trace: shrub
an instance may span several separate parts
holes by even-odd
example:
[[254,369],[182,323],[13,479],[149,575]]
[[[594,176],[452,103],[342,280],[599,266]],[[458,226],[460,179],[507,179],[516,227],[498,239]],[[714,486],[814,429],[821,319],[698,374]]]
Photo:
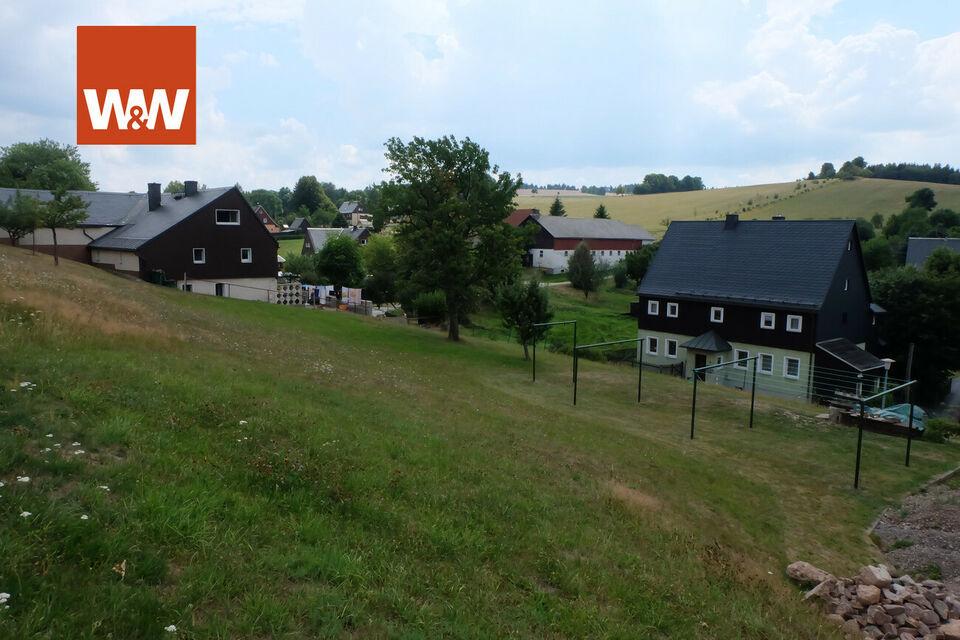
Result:
[[417,295],[413,301],[413,305],[416,315],[420,318],[435,323],[439,323],[446,319],[447,307],[445,295],[442,291],[423,292]]
[[625,288],[627,286],[629,279],[625,263],[621,260],[614,266],[612,270],[615,287],[619,289]]
[[924,439],[934,443],[944,443],[951,439],[960,436],[960,424],[950,420],[942,418],[934,418],[926,421],[924,435]]

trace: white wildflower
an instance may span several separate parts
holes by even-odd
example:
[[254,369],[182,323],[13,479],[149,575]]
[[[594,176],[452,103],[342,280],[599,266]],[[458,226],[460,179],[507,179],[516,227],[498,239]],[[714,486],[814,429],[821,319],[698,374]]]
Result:
[[248,424],[248,421],[246,420],[240,420],[239,423],[240,425],[244,425]]
[[86,452],[82,449],[78,449],[73,452],[74,455],[80,455],[85,453]]
[[164,630],[171,633],[176,633],[177,629],[175,625],[172,624],[165,627]]
[[56,443],[52,446],[54,446],[54,448],[58,448],[62,447],[62,444],[60,443]]
[[10,594],[5,592],[0,592],[0,605],[2,605],[6,604],[10,597]]
[[89,518],[90,517],[86,514],[82,514],[80,517],[81,520],[88,520]]
[[53,450],[49,447],[47,447],[43,449],[42,452],[45,453],[51,452]]
[[6,484],[2,481],[0,481],[0,488],[4,487],[5,485]]
[[25,518],[31,517],[32,513],[28,511],[24,511],[20,513],[20,517]]
[[99,485],[98,488],[105,491],[110,491],[110,490],[109,486],[105,485]]
[[24,388],[28,387],[32,385],[32,383],[28,381],[25,381],[20,383],[20,388]]
[[31,479],[27,476],[17,476],[15,481],[22,483],[29,483]]
[[73,442],[70,446],[77,447],[81,446],[81,443],[79,442]]
[[51,433],[47,433],[45,437],[49,438],[53,438],[53,434]]

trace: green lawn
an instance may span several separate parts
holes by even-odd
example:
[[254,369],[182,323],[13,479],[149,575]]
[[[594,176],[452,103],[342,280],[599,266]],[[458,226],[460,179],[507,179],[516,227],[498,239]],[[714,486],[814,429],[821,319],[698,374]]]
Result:
[[[663,235],[669,220],[700,220],[722,216],[728,212],[740,214],[743,219],[769,219],[772,215],[781,213],[790,218],[843,218],[870,217],[877,212],[887,215],[900,212],[904,206],[904,197],[921,187],[932,188],[940,205],[960,212],[960,186],[930,183],[876,179],[859,179],[851,181],[801,181],[799,190],[796,182],[778,183],[686,192],[637,196],[581,196],[562,199],[569,217],[591,217],[601,201],[612,218],[643,226],[656,235]],[[516,205],[522,208],[538,208],[546,215],[554,197],[545,195],[516,197]]]
[[[343,313],[283,307],[189,294],[126,280],[67,260],[55,269],[48,257],[0,246],[0,542],[0,590],[12,594],[0,617],[0,638],[173,638],[163,627],[174,623],[183,638],[447,637],[796,638],[839,637],[782,574],[786,562],[802,557],[842,574],[877,555],[863,531],[878,512],[929,477],[956,464],[960,447],[915,443],[912,467],[902,468],[902,442],[866,435],[862,491],[851,489],[855,433],[810,420],[810,408],[759,399],[756,429],[745,430],[745,395],[707,386],[701,395],[698,439],[688,440],[689,387],[673,377],[645,376],[644,402],[635,404],[630,369],[588,361],[582,369],[579,407],[570,406],[569,357],[544,353],[535,386],[516,345],[473,338],[454,345],[437,333]],[[621,308],[612,292],[595,310]]]
[[291,253],[299,256],[302,250],[304,241],[303,238],[285,238],[279,240],[278,255],[285,256]]

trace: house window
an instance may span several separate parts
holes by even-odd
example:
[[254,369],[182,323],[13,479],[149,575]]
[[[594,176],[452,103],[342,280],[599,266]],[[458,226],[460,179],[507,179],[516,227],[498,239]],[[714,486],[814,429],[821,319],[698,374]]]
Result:
[[543,250],[539,250],[539,257],[543,258]]
[[216,220],[216,224],[221,225],[240,225],[239,217],[240,213],[239,210],[233,209],[216,209],[215,212]]
[[711,307],[710,316],[711,322],[718,323],[722,323],[724,319],[724,308],[720,307]]
[[771,312],[762,312],[761,317],[760,324],[761,328],[772,330],[775,329],[776,319],[775,313]]
[[770,354],[758,353],[758,372],[768,375],[772,375],[773,371],[773,356]]
[[648,300],[648,315],[659,315],[659,300]]
[[647,348],[646,352],[650,355],[658,355],[659,351],[659,339],[656,337],[647,337],[646,342]]
[[205,264],[205,248],[193,248],[193,264]]
[[[734,353],[734,360],[737,361],[744,360],[749,357],[749,352],[745,350],[736,349]],[[741,369],[746,369],[749,363],[745,362],[735,362],[734,367]]]
[[844,282],[844,291],[848,291],[849,289],[849,279],[845,279]]
[[783,376],[790,379],[799,379],[800,367],[800,361],[798,358],[790,357],[784,357]]
[[672,302],[667,302],[666,313],[667,317],[675,318],[678,317],[678,303]]
[[215,296],[227,296],[227,286],[223,283],[215,283]]
[[786,323],[786,331],[791,332],[800,333],[802,330],[802,316],[796,315],[788,315]]
[[666,339],[665,342],[666,352],[665,350],[665,355],[670,358],[677,358],[678,342],[674,339]]
[[565,249],[564,254],[565,257],[569,255],[569,251],[566,251]]
[[192,287],[193,285],[189,283],[186,283],[182,285],[182,290],[186,292],[192,292]]
[[252,248],[241,248],[240,253],[242,263],[252,263]]

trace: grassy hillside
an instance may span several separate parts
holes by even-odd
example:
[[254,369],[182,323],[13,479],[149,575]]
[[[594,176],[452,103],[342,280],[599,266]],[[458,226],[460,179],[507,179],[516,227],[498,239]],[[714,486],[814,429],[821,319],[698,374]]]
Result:
[[0,246],[0,539],[0,591],[11,593],[9,608],[0,612],[0,638],[171,638],[163,629],[173,623],[184,638],[433,637],[838,638],[782,576],[787,561],[803,557],[843,573],[875,555],[862,531],[879,509],[957,461],[959,449],[918,442],[910,470],[902,467],[902,443],[867,434],[862,491],[850,489],[855,433],[810,421],[807,408],[761,400],[755,430],[745,431],[745,397],[734,390],[704,389],[697,440],[687,439],[689,387],[677,379],[647,375],[644,402],[633,403],[634,372],[598,362],[583,365],[579,407],[569,406],[569,357],[545,354],[535,387],[515,345],[478,339],[451,345],[438,333],[330,311],[313,311],[193,295],[126,280],[68,261],[55,269],[48,258]]
[[285,238],[278,241],[279,242],[278,255],[285,256],[291,253],[298,255],[301,253],[305,239],[301,238]]
[[[644,226],[657,235],[662,234],[668,220],[704,219],[724,215],[728,212],[739,212],[745,219],[769,217],[780,212],[790,218],[842,218],[869,217],[878,212],[884,214],[897,213],[903,209],[905,196],[920,188],[932,188],[940,205],[960,211],[960,186],[929,183],[876,179],[859,179],[851,181],[801,181],[799,190],[795,182],[767,184],[679,193],[662,194],[567,198],[563,200],[568,216],[589,218],[602,201],[612,218]],[[539,208],[545,215],[554,198],[547,196],[523,196],[516,199],[517,206],[523,208]]]

